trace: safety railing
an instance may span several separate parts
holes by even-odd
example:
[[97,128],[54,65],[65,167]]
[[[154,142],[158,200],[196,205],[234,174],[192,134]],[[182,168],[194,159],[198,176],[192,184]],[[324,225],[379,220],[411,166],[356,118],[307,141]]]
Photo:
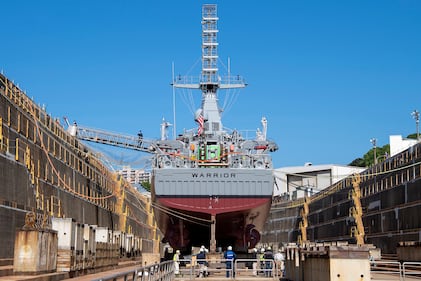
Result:
[[370,261],[371,271],[371,279],[376,281],[393,280],[409,281],[410,280],[421,280],[421,262],[409,262],[389,261]]
[[[279,269],[273,260],[266,260],[258,261],[255,259],[237,259],[234,261],[223,259],[202,260],[180,259],[178,270],[174,261],[167,261],[130,270],[120,272],[99,278],[93,280],[96,281],[118,281],[122,280],[127,281],[172,281],[175,279],[192,280],[196,278],[206,277],[208,276],[234,279],[260,277],[278,279],[279,275]],[[226,263],[232,261],[231,266]]]
[[413,278],[409,280],[411,280],[418,279],[416,280],[421,280],[421,262],[403,262],[402,266],[403,270],[403,279],[404,281],[410,279],[408,278]]
[[169,281],[174,280],[174,261],[167,261],[160,263],[146,266],[131,270],[120,272],[96,279],[92,281],[106,281],[110,280],[115,281],[119,280],[130,281]]
[[179,262],[179,270],[174,272],[176,278],[177,277],[181,277],[186,278],[193,279],[194,270],[194,266],[192,266],[192,260],[190,259],[180,259]]
[[[235,279],[244,278],[256,278],[269,277],[275,279],[279,279],[280,275],[280,267],[272,260],[241,259],[237,259],[233,261],[226,259],[213,259],[211,260],[197,259],[193,261],[188,259],[184,259],[180,261],[179,274],[176,274],[176,279],[182,278],[184,280],[189,278],[192,279],[206,277],[217,277]],[[226,264],[231,261],[231,265]]]
[[397,261],[370,261],[370,267],[371,279],[373,280],[377,280],[381,281],[385,280],[396,280],[399,278],[398,280],[403,280],[403,276],[402,267],[401,263]]
[[184,277],[182,278],[190,277],[190,279],[198,278],[202,277],[206,277],[210,275],[214,276],[229,277],[233,278],[235,270],[234,268],[235,264],[229,268],[228,269],[226,265],[228,260],[224,259],[214,259],[210,260],[204,259],[195,259],[194,261],[186,259],[180,261],[180,266],[179,275],[176,274],[176,277]]
[[[234,268],[236,273],[240,275],[250,275],[250,270],[251,272],[251,276],[255,276],[256,277],[260,275],[266,277],[275,278],[273,279],[278,279],[279,273],[279,269],[277,265],[274,260],[266,260],[246,259],[236,259]],[[251,270],[249,269],[251,265]]]
[[[234,278],[235,276],[235,272],[234,263],[232,260],[222,259],[212,259],[212,261],[200,260],[199,258],[196,263],[195,270],[196,274],[195,275],[196,277],[207,276],[211,275],[212,276],[218,276]],[[231,262],[231,266],[227,266],[227,262]]]
[[[115,281],[119,280],[130,281],[172,281],[180,277],[184,280],[190,280],[211,275],[213,277],[228,277],[232,279],[240,279],[243,277],[250,278],[257,277],[255,278],[263,277],[275,279],[281,278],[280,269],[276,262],[272,260],[236,259],[231,267],[225,264],[230,260],[224,259],[212,260],[211,262],[207,260],[197,260],[193,262],[190,258],[180,260],[181,265],[177,274],[175,272],[175,264],[172,260],[120,272],[92,280],[95,281]],[[383,281],[390,280],[398,280],[402,281],[417,280],[421,280],[421,262],[405,262],[401,263],[398,261],[371,261],[370,266],[371,280]]]

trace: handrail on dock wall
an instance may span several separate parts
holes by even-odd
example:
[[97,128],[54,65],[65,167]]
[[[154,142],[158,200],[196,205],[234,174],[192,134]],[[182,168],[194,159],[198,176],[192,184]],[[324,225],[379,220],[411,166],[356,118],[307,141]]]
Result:
[[[377,261],[370,261],[370,271],[372,280],[384,280],[383,278],[387,276],[394,276],[399,279],[397,280],[403,280],[403,276],[402,267],[401,263],[398,261],[379,261],[375,260]],[[377,278],[382,275],[381,279]],[[375,276],[372,275],[375,274]]]
[[[398,280],[402,281],[409,280],[420,279],[421,273],[421,262],[403,262],[391,260],[389,261],[385,261],[381,260],[381,261],[374,260],[370,262],[371,269],[370,271],[372,276],[371,277],[372,280]],[[389,277],[395,279],[384,279]]]
[[96,279],[93,279],[93,281],[106,281],[110,280],[114,281],[119,280],[147,281],[170,281],[174,280],[175,276],[174,269],[174,261],[166,261],[164,262],[146,266],[131,270],[117,273],[107,276]]
[[404,262],[402,263],[403,275],[403,280],[405,281],[407,276],[414,276],[415,278],[419,278],[421,275],[421,262]]

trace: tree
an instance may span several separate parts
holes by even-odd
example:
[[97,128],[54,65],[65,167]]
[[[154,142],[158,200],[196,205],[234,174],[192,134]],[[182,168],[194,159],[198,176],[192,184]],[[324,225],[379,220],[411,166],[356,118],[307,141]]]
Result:
[[[374,164],[375,163],[374,154],[374,148],[373,148],[368,151],[368,152],[364,154],[363,158],[357,158],[352,161],[349,165],[351,166],[364,167],[368,167]],[[390,146],[391,145],[387,144],[382,147],[376,147],[376,156],[377,162],[380,162],[385,160],[390,154]]]
[[413,134],[411,134],[406,137],[409,139],[415,139],[416,141],[417,137],[417,134],[415,133]]
[[142,182],[141,183],[141,184],[145,190],[147,190],[149,193],[151,190],[151,185],[149,181],[144,181]]
[[358,158],[354,159],[350,164],[347,165],[352,166],[361,167],[365,167],[365,162],[363,158]]
[[[352,161],[349,165],[351,166],[364,167],[368,167],[374,164],[374,148],[372,148],[365,154],[364,154],[363,158],[357,158]],[[390,145],[388,144],[381,147],[376,147],[376,154],[377,162],[379,162],[383,161],[388,157],[390,156]],[[417,133],[412,133],[414,134],[410,134],[405,138],[410,139],[417,139]]]

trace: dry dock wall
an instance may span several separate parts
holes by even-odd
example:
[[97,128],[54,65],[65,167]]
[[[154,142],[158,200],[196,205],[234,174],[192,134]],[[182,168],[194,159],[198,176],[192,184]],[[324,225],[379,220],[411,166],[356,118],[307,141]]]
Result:
[[13,156],[0,154],[0,222],[0,231],[2,239],[0,239],[0,258],[13,258],[14,248],[14,240],[16,230],[21,228],[25,223],[26,212],[31,211],[35,205],[35,200],[34,191],[29,182],[30,179],[25,167],[21,164],[10,159]]
[[13,258],[14,252],[15,231],[24,225],[26,213],[34,211],[39,226],[51,226],[52,217],[71,218],[83,225],[95,225],[132,234],[143,239],[133,242],[141,245],[143,253],[158,252],[159,234],[154,224],[149,199],[141,194],[128,183],[106,168],[93,152],[66,131],[57,118],[51,116],[8,79],[0,73],[0,219],[1,223],[0,228],[0,258]]
[[412,242],[407,241],[407,242],[400,242],[397,248],[397,254],[398,260],[406,262],[420,262],[421,260],[421,243],[412,241]]
[[381,250],[382,254],[396,255],[398,243],[410,241],[421,242],[421,174],[421,142],[405,151],[371,167],[359,174],[361,181],[358,185],[358,193],[353,185],[353,176],[344,179],[310,197],[289,201],[282,198],[274,198],[269,218],[265,226],[261,241],[265,244],[272,245],[279,248],[288,243],[298,243],[307,241],[320,242],[342,241],[356,244],[358,238],[366,244],[372,244]]
[[[36,209],[36,191],[30,180],[30,175],[25,166],[20,163],[10,159],[11,155],[0,154],[0,217],[0,221],[5,222],[0,224],[0,231],[2,238],[0,241],[0,258],[13,258],[15,232],[24,225],[26,213]],[[44,183],[43,186],[44,191],[51,196],[55,196],[60,199],[61,209],[63,215],[78,221],[83,221],[88,224],[93,225],[98,225],[115,226],[119,220],[118,216],[105,209],[99,207],[77,197],[63,190],[61,190],[48,183]],[[42,222],[42,214],[40,209],[37,213],[38,223]]]

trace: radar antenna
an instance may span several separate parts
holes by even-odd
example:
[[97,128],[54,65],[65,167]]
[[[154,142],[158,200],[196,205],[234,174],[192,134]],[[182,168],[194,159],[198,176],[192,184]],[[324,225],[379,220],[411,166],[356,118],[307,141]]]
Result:
[[218,105],[217,89],[227,89],[244,88],[246,84],[240,75],[233,76],[229,73],[225,78],[218,75],[218,45],[217,36],[218,32],[217,23],[218,19],[217,12],[217,6],[214,4],[204,4],[202,10],[202,70],[199,78],[180,76],[176,77],[172,84],[174,88],[199,89],[202,91],[202,97],[201,114],[200,119],[196,119],[200,125],[198,133],[199,135],[203,132],[209,135],[215,134],[221,131],[223,127],[221,121],[221,111]]

